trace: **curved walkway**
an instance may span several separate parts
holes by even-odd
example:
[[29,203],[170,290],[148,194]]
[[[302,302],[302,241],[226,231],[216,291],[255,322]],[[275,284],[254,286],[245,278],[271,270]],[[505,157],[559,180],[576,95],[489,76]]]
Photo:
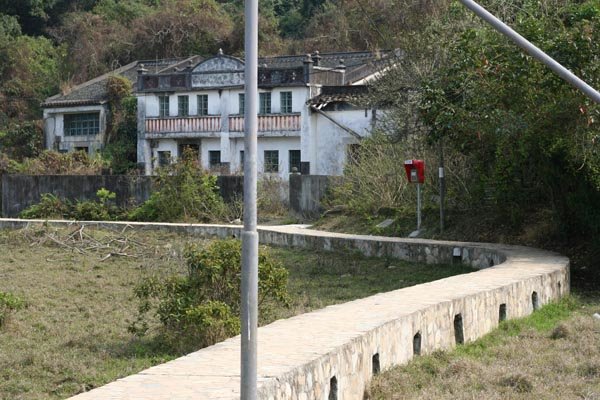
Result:
[[[415,355],[453,347],[458,343],[474,340],[495,328],[501,319],[525,316],[541,305],[565,295],[569,290],[569,260],[554,253],[524,247],[490,244],[451,242],[340,234],[289,227],[261,227],[259,232],[261,243],[317,249],[358,251],[371,256],[385,256],[430,263],[463,262],[481,269],[477,272],[453,277],[377,295],[275,322],[259,329],[258,346],[259,399],[362,399],[364,390],[374,372],[409,361]],[[239,399],[240,341],[238,336],[172,361],[149,369],[71,398],[78,400],[136,400]],[[85,223],[102,226],[129,225],[145,229],[165,229],[207,236],[231,237],[239,235],[240,227],[219,225],[102,223]],[[0,219],[0,227],[23,227],[30,221]]]

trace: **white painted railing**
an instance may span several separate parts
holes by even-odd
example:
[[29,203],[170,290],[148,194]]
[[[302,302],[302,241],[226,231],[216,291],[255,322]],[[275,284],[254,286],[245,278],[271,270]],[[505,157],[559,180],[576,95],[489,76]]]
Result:
[[146,119],[145,124],[146,133],[171,133],[204,132],[219,132],[221,129],[221,117],[217,115],[218,116],[204,116],[182,117],[158,118]]
[[[286,131],[299,131],[301,128],[301,115],[299,114],[284,114],[262,115],[258,115],[258,131],[261,132]],[[231,132],[244,132],[244,116],[229,116],[229,128]]]

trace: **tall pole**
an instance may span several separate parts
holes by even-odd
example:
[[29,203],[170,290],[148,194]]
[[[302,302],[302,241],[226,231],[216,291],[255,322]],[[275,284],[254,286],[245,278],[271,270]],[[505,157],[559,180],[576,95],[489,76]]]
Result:
[[257,221],[257,131],[258,125],[257,108],[258,90],[257,86],[258,68],[258,0],[245,0],[245,91],[244,192],[244,225],[242,233],[242,274],[241,297],[241,400],[257,400],[257,339],[258,303],[258,244]]
[[439,197],[440,205],[439,203],[440,219],[440,231],[442,234],[444,230],[445,216],[445,167],[444,163],[443,142],[443,138],[440,138],[439,141],[439,190]]
[[570,71],[530,42],[473,0],[460,0],[462,4],[468,8],[499,32],[506,36],[530,55],[546,65],[562,78],[576,88],[580,90],[596,103],[600,103],[600,93]]
[[421,184],[417,182],[417,231],[420,231],[421,227],[422,218],[421,211],[422,206],[421,203],[422,202],[421,197],[422,197],[421,190]]

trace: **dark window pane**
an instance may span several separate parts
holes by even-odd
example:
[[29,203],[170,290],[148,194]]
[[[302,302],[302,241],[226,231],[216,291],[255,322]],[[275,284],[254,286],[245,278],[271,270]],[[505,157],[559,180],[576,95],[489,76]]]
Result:
[[279,162],[278,151],[276,150],[267,150],[265,151],[264,152],[264,172],[274,173],[278,172],[279,168]]

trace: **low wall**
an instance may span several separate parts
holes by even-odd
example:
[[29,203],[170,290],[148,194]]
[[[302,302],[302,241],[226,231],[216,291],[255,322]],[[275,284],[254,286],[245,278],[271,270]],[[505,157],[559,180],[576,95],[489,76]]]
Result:
[[[149,198],[153,190],[152,177],[146,176],[120,175],[2,175],[2,217],[17,217],[21,211],[34,204],[39,203],[42,194],[51,193],[61,198],[73,201],[97,200],[96,192],[101,188],[105,188],[116,194],[116,204],[121,207],[140,204]],[[217,182],[222,196],[226,202],[237,197],[241,198],[243,193],[243,177],[237,176],[219,176]]]
[[310,175],[290,174],[290,181],[289,179],[290,189],[289,194],[291,210],[305,217],[310,217],[318,215],[323,211],[321,202],[327,191],[335,180],[336,177],[320,175]]
[[[539,307],[569,293],[569,260],[553,253],[526,247],[337,234],[289,227],[270,227],[259,229],[261,243],[321,250],[357,251],[368,256],[382,256],[428,263],[461,262],[481,269],[477,272],[447,278],[329,307],[260,327],[258,333],[258,350],[259,398],[267,400],[282,399],[306,400],[311,399],[361,399],[371,377],[380,370],[408,362],[413,357],[474,340],[493,330],[502,319],[526,316]],[[103,399],[239,399],[240,336],[73,397],[78,400]],[[123,228],[125,224],[142,229],[158,229],[181,232],[204,237],[239,237],[241,228],[235,226],[211,225],[109,223],[88,223],[92,225]],[[0,227],[15,228],[43,221],[1,220]]]

